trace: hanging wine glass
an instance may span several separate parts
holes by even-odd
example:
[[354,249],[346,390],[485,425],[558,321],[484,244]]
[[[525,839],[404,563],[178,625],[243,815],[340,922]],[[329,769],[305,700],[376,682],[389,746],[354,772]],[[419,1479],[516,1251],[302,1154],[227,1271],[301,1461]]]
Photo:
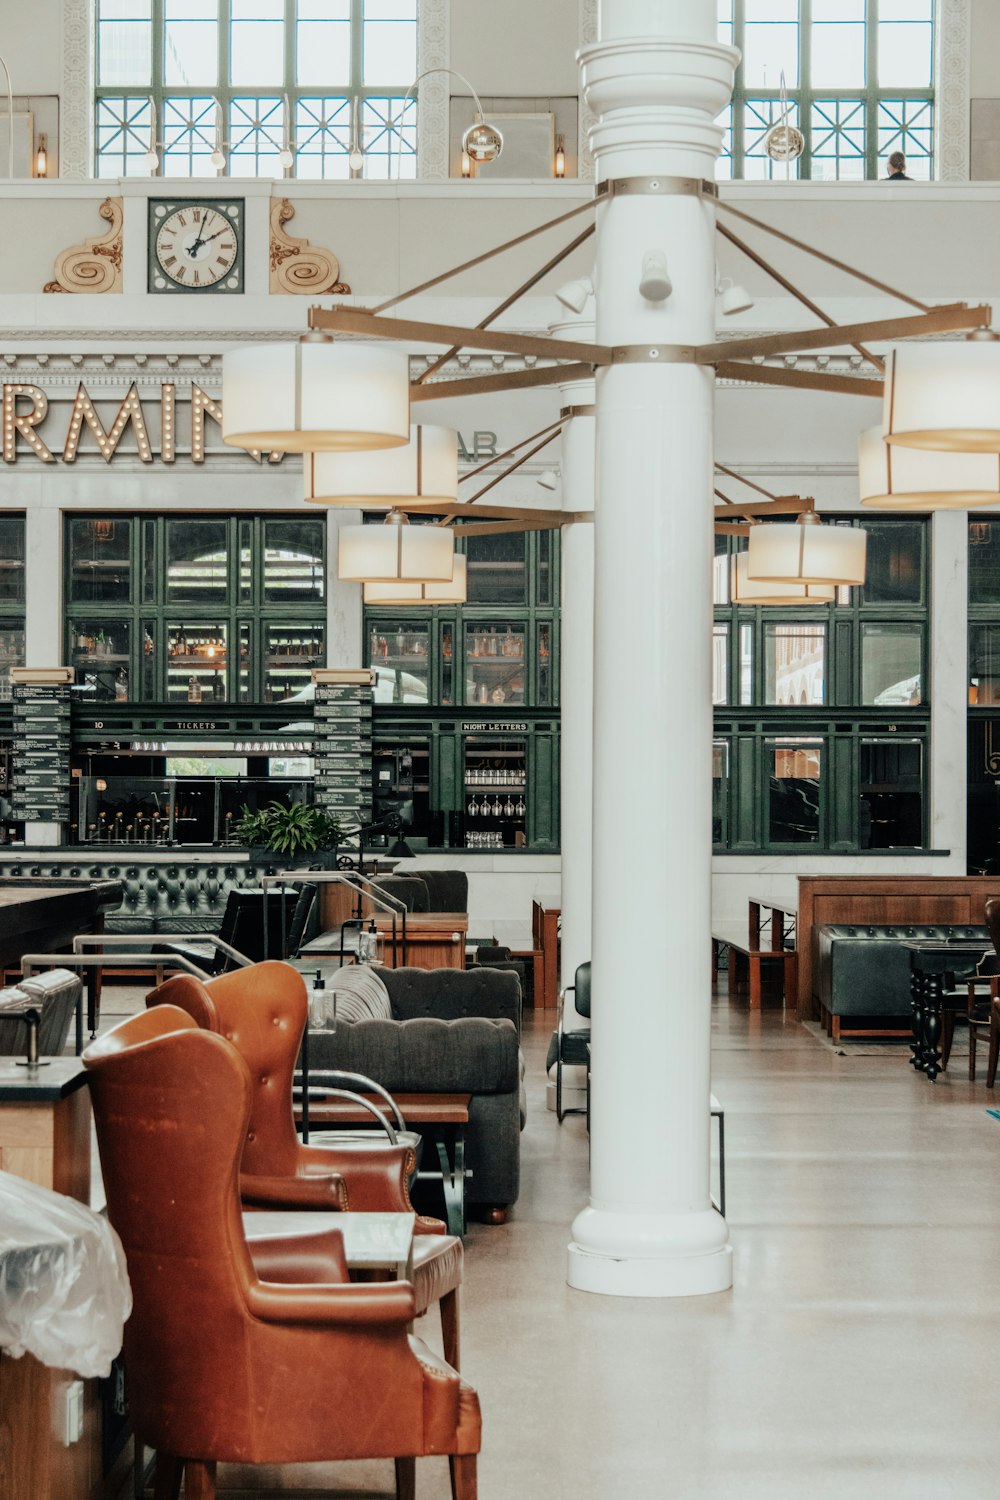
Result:
[[515,810],[517,818],[523,818],[525,811],[525,803],[523,797],[519,796],[516,805]]
[[468,815],[473,816],[477,816],[480,810],[478,801],[474,795],[468,806]]
[[504,815],[508,818],[512,817],[514,813],[514,804],[509,795],[508,796],[503,808]]

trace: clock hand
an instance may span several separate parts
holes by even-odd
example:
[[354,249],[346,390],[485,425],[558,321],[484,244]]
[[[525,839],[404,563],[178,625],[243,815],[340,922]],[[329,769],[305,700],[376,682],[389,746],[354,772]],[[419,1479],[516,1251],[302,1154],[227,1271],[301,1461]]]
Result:
[[221,230],[212,235],[209,236],[205,239],[195,242],[201,244],[208,243],[227,232],[228,225]]

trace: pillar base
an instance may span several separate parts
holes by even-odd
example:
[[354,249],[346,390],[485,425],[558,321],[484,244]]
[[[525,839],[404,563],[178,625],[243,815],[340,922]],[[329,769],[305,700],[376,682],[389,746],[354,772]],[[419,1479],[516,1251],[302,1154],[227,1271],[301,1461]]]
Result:
[[603,1295],[657,1298],[704,1295],[728,1291],[732,1286],[732,1250],[724,1221],[714,1210],[684,1215],[654,1215],[619,1213],[587,1208],[578,1217],[574,1225],[575,1238],[568,1247],[568,1285],[574,1289]]

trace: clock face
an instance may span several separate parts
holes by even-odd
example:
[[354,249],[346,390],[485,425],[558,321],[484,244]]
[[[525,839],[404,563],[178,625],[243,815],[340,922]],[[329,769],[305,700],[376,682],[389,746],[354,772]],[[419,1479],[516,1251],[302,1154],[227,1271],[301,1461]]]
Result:
[[149,291],[156,292],[242,292],[242,202],[187,200],[178,202],[150,202],[150,248]]

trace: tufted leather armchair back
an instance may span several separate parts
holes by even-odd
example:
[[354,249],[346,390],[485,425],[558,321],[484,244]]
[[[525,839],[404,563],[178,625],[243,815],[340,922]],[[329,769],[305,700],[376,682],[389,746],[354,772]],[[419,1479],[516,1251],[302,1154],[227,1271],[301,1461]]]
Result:
[[251,1083],[251,1107],[242,1159],[242,1172],[252,1175],[295,1175],[299,1146],[290,1105],[294,1069],[309,1008],[305,983],[298,972],[283,962],[267,961],[214,978],[209,985],[186,973],[173,976],[146,998],[148,1003],[180,1007],[201,1027],[219,1034],[235,1046],[247,1064]]

